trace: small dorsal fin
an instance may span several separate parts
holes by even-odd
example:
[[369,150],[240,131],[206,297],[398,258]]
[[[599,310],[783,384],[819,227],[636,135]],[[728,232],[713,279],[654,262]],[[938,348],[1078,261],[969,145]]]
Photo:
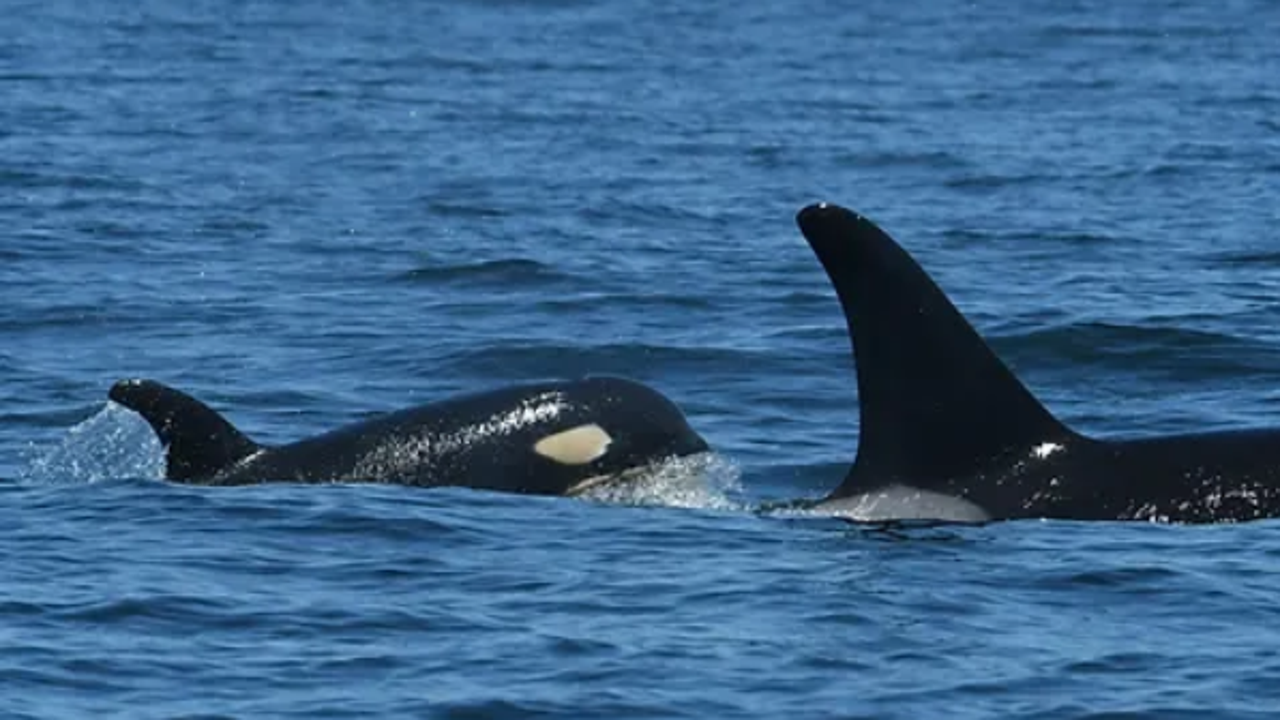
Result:
[[861,420],[858,453],[849,475],[832,497],[847,496],[895,481],[925,488],[983,471],[996,458],[1076,436],[1038,401],[997,356],[914,259],[870,220],[839,206],[819,203],[800,210],[796,220],[835,288],[848,323],[857,375]]
[[259,450],[259,446],[241,433],[218,413],[199,401],[179,391],[153,380],[120,380],[109,390],[110,399],[140,414],[150,425],[166,449],[166,478],[177,481],[198,481],[212,476]]

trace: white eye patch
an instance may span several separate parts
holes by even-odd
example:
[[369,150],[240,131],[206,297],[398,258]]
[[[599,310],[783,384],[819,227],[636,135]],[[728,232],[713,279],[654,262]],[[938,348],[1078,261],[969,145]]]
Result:
[[538,441],[533,448],[537,454],[565,465],[581,465],[589,463],[604,455],[612,441],[611,436],[597,424],[585,424],[548,436]]

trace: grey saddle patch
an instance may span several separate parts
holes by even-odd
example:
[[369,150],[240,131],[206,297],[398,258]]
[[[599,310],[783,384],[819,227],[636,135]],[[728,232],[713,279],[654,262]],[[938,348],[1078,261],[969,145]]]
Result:
[[822,501],[812,509],[816,512],[848,518],[852,520],[872,522],[894,520],[934,520],[954,522],[977,523],[992,520],[991,516],[978,505],[963,498],[901,485],[892,485],[870,492]]

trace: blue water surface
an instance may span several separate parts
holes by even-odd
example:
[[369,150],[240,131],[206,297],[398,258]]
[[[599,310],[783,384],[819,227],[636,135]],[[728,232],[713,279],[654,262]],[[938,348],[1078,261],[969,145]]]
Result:
[[[865,212],[904,242],[1050,409],[1082,431],[1109,436],[1278,425],[1280,361],[1280,7],[1273,2],[824,2],[761,3],[565,0],[209,2],[47,0],[6,4],[0,58],[0,718],[276,717],[1269,718],[1280,712],[1280,524],[1200,526],[1023,521],[978,527],[873,528],[763,509],[834,489],[857,448],[856,397],[844,323],[828,283],[792,223],[801,205],[827,199]],[[104,398],[120,377],[155,377],[208,401],[260,442],[285,442],[384,411],[515,381],[589,373],[627,374],[662,389],[719,451],[714,471],[623,498],[580,500],[375,486],[196,488],[163,483],[161,450],[142,421]]]

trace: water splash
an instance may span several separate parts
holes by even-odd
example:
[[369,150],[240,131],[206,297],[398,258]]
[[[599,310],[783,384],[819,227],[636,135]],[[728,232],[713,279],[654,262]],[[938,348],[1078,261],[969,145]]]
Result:
[[714,453],[700,453],[696,455],[669,459],[634,480],[600,486],[585,492],[581,497],[594,501],[630,505],[652,505],[672,507],[724,510],[741,510],[746,507],[743,503],[733,500],[731,496],[741,492],[741,469],[730,460]]
[[69,429],[61,441],[53,447],[31,447],[26,467],[18,475],[18,482],[37,484],[60,484],[87,483],[120,478],[162,478],[164,474],[164,460],[161,446],[149,426],[136,414],[114,403],[107,403],[99,412]]

